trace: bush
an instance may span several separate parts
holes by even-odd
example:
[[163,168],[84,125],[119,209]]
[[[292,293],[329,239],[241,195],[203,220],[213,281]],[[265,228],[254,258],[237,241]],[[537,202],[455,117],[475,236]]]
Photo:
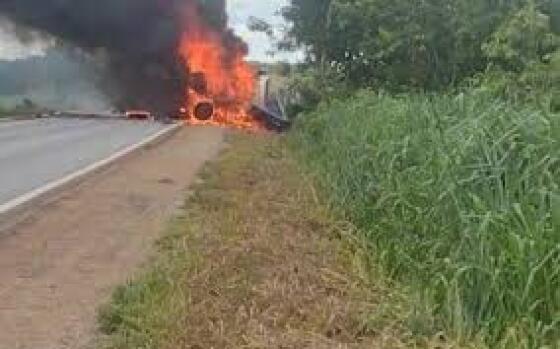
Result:
[[560,115],[537,109],[513,105],[484,93],[466,93],[458,95],[404,95],[393,97],[364,90],[352,98],[326,103],[299,120],[293,139],[307,164],[325,188],[333,205],[362,229],[371,243],[373,251],[392,276],[409,283],[434,305],[434,312],[446,329],[458,336],[482,335],[492,344],[500,343],[505,347],[536,348],[546,344],[558,345],[560,310]]
[[315,109],[321,101],[348,96],[351,90],[344,80],[342,76],[334,70],[330,69],[322,73],[317,69],[304,69],[303,71],[293,74],[285,84],[284,90],[287,95],[287,114],[292,118],[303,112],[309,112]]
[[467,80],[465,84],[468,89],[474,88],[478,93],[487,93],[493,96],[503,98],[513,103],[530,104],[537,107],[555,112],[560,111],[560,50],[547,56],[545,62],[540,62],[531,64],[521,73],[508,72],[492,67],[484,73]]

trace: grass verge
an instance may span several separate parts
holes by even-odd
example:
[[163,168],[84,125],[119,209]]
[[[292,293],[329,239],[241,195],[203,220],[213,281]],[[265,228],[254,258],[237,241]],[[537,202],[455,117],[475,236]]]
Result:
[[[301,173],[284,146],[284,140],[271,136],[236,134],[231,141],[231,146],[216,163],[208,167],[187,201],[183,214],[171,223],[164,237],[159,241],[157,257],[132,281],[116,290],[110,303],[101,309],[99,319],[104,336],[99,346],[112,349],[145,348],[383,348],[440,347],[442,336],[432,332],[430,322],[412,310],[399,288],[389,285],[377,272],[352,225],[335,220],[319,201],[313,184]],[[417,335],[420,329],[428,331],[422,338]]]
[[351,98],[332,101],[302,119],[294,139],[304,162],[327,193],[332,206],[358,227],[371,246],[372,254],[391,276],[415,289],[441,328],[459,338],[483,337],[493,348],[527,348],[560,347],[560,146],[560,115],[526,106],[513,105],[479,92],[457,95],[411,95],[393,96],[364,91]]

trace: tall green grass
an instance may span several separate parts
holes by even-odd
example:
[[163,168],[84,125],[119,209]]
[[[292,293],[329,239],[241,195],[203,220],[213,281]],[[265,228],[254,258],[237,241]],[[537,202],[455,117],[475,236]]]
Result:
[[333,101],[322,105],[314,112],[301,118],[293,138],[309,168],[314,171],[333,204],[365,232],[377,257],[394,277],[407,282],[434,306],[434,314],[445,330],[461,338],[483,336],[492,347],[516,348],[560,347],[560,143],[560,115],[512,105],[485,95],[467,94],[457,96],[409,95],[395,97],[364,91],[350,99]]

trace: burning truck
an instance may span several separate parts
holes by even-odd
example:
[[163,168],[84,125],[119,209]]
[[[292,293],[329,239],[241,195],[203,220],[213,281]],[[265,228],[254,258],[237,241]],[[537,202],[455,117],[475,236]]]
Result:
[[227,34],[221,34],[204,21],[196,6],[192,5],[186,7],[185,31],[180,42],[178,52],[182,60],[186,64],[185,69],[188,73],[184,109],[191,123],[208,123],[223,124],[241,127],[253,127],[255,123],[254,118],[248,113],[256,88],[256,72],[245,59],[248,49],[245,43],[235,37],[231,31]]
[[[187,29],[179,47],[179,53],[186,63],[186,69],[189,73],[186,101],[186,105],[181,108],[190,123],[195,124],[211,124],[228,125],[241,128],[254,128],[265,127],[277,129],[283,129],[288,126],[288,122],[280,112],[271,107],[275,103],[268,103],[267,83],[263,85],[261,81],[269,81],[258,70],[244,59],[248,52],[247,45],[240,40],[236,40],[231,32],[225,36],[214,31],[208,24],[203,22],[196,8],[190,8],[187,12]],[[266,98],[258,98],[264,94]]]
[[188,107],[181,107],[179,113],[179,117],[185,119],[191,124],[198,125],[202,124],[227,125],[242,128],[251,128],[249,129],[264,128],[279,131],[285,131],[291,126],[291,122],[286,116],[282,102],[278,97],[270,94],[268,87],[270,79],[267,75],[260,75],[257,80],[256,85],[257,89],[250,105],[242,104],[240,105],[237,100],[225,97],[221,98],[210,97],[206,83],[206,80],[203,73],[193,73],[190,77],[189,93],[187,101]]

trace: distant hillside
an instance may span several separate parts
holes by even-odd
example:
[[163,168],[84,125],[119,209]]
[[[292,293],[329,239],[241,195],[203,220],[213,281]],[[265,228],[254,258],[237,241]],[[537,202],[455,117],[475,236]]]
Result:
[[21,103],[23,98],[29,98],[35,103],[43,106],[62,109],[72,108],[81,109],[93,109],[106,108],[108,104],[103,96],[95,87],[97,74],[93,65],[89,63],[80,55],[58,50],[51,50],[44,56],[33,57],[12,61],[0,61],[0,103],[7,109]]

